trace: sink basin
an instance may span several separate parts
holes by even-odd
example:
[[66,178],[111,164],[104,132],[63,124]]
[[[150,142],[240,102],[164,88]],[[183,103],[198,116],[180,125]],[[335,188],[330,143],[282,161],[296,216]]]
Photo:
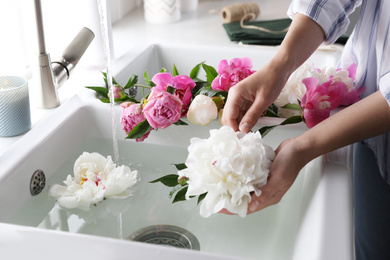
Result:
[[[48,189],[55,184],[61,184],[68,174],[72,174],[74,161],[85,151],[114,156],[112,137],[110,105],[99,102],[90,90],[85,89],[62,105],[47,118],[39,123],[0,157],[0,255],[9,258],[30,257],[38,247],[43,257],[64,259],[86,257],[98,259],[184,259],[352,259],[352,211],[350,160],[334,163],[320,157],[312,161],[302,170],[294,184],[279,204],[244,218],[219,214],[206,218],[201,218],[196,201],[179,202],[172,205],[168,195],[170,189],[158,184],[150,184],[149,181],[176,171],[172,164],[185,162],[190,137],[208,138],[210,129],[221,127],[216,120],[206,127],[192,125],[186,126],[172,126],[163,130],[153,131],[143,144],[126,139],[117,118],[115,126],[119,145],[119,164],[129,165],[132,170],[138,170],[140,181],[133,189],[135,194],[126,200],[106,200],[87,212],[59,208],[48,194]],[[247,56],[252,58],[255,68],[259,68],[274,55],[276,48],[236,46],[219,48],[204,46],[181,46],[160,44],[136,48],[113,64],[113,74],[117,81],[125,83],[131,74],[142,75],[146,68],[151,76],[165,66],[169,71],[175,63],[180,73],[188,74],[194,65],[202,61],[216,67],[220,60]],[[148,226],[176,226],[191,232],[200,243],[200,251],[130,241],[129,237]],[[275,149],[284,139],[294,137],[308,129],[303,123],[275,128],[264,140]],[[309,60],[319,67],[326,65],[336,66],[340,53],[329,51],[318,51]],[[38,196],[31,196],[30,189],[31,175],[40,168],[46,176],[46,186]],[[261,118],[256,127],[274,123],[279,119]],[[115,114],[118,119],[122,107],[115,105]]]

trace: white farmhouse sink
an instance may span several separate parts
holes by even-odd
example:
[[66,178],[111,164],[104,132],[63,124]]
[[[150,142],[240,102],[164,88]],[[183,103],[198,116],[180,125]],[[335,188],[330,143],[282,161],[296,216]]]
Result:
[[[244,218],[219,214],[206,219],[201,217],[195,201],[172,204],[168,197],[169,189],[159,184],[147,183],[152,180],[175,171],[172,164],[184,162],[190,138],[195,136],[206,138],[210,129],[221,127],[217,121],[206,127],[190,126],[172,126],[164,130],[154,131],[143,144],[124,139],[125,135],[119,124],[120,107],[116,105],[117,129],[119,144],[120,164],[126,164],[140,173],[140,182],[136,186],[132,197],[123,201],[105,201],[92,209],[93,214],[83,214],[58,208],[53,198],[48,197],[48,188],[54,184],[61,184],[68,174],[72,174],[74,160],[84,151],[113,156],[110,105],[99,102],[90,90],[85,90],[63,104],[48,118],[37,125],[4,154],[0,158],[0,255],[2,259],[20,259],[31,256],[46,259],[67,259],[71,258],[106,259],[304,259],[352,259],[352,215],[351,180],[349,166],[327,162],[321,157],[310,162],[302,171],[292,187],[279,204]],[[154,45],[134,50],[113,65],[113,73],[117,81],[125,83],[131,74],[142,75],[146,68],[151,76],[165,66],[169,71],[175,63],[180,73],[188,74],[193,66],[202,61],[217,68],[219,60],[247,56],[252,58],[255,69],[261,67],[275,52],[276,48],[262,48],[238,46],[233,48],[219,48],[203,46],[176,46]],[[199,240],[200,251],[174,248],[131,241],[127,239],[132,233],[152,225],[173,225],[188,230]],[[282,140],[295,136],[307,130],[304,124],[276,128],[264,140],[275,149]],[[38,196],[30,196],[30,176],[38,169],[42,170],[46,176],[46,187]],[[318,52],[309,60],[319,67],[326,65],[336,66],[338,54],[333,52]],[[271,123],[269,119],[262,118],[256,127]]]

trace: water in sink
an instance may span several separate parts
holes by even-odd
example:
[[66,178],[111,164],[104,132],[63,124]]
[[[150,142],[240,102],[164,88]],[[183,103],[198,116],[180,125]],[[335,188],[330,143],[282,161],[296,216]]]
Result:
[[[201,251],[215,253],[223,257],[232,256],[253,259],[336,259],[331,257],[321,257],[328,248],[349,248],[349,225],[337,223],[349,223],[349,216],[340,215],[345,206],[341,192],[346,191],[343,180],[335,178],[333,182],[323,182],[327,175],[322,172],[322,158],[317,159],[304,169],[290,190],[279,204],[243,218],[218,214],[205,219],[200,216],[196,201],[180,202],[173,205],[168,197],[170,189],[160,184],[151,184],[147,182],[176,171],[172,164],[184,162],[190,137],[195,136],[205,139],[209,129],[195,126],[181,127],[173,126],[157,132],[153,132],[143,144],[124,139],[125,135],[117,123],[120,164],[130,165],[131,170],[139,170],[140,182],[133,187],[134,195],[128,199],[119,201],[107,200],[92,209],[93,214],[78,215],[73,211],[62,209],[55,206],[55,200],[47,196],[48,187],[54,184],[61,184],[68,174],[72,174],[74,161],[84,152],[98,152],[105,156],[114,154],[109,106],[98,101],[88,93],[72,99],[60,107],[53,116],[30,131],[11,152],[0,157],[2,168],[0,175],[0,222],[51,229],[102,237],[127,239],[134,232],[150,225],[173,225],[181,227],[193,233],[199,240]],[[207,63],[214,66],[222,59],[229,59],[239,56],[253,57],[256,69],[273,54],[269,51],[256,48],[242,48],[238,49],[222,48],[214,49],[207,47],[185,47],[157,45],[127,54],[115,64],[114,73],[116,79],[124,83],[132,73],[142,75],[146,67],[151,75],[158,72],[162,66],[171,66],[174,62],[182,73],[188,73],[195,63],[199,63],[199,57],[207,57]],[[283,139],[290,138],[305,131],[306,127],[291,127],[272,131],[266,138],[266,143],[276,148]],[[43,169],[47,178],[47,186],[41,194],[32,198],[28,189],[31,175],[37,169]],[[319,66],[323,64],[333,64],[337,59],[328,55],[320,55],[313,62]],[[107,242],[117,241],[116,245],[124,243],[118,239],[108,239]],[[331,203],[329,197],[336,197],[337,203]],[[160,253],[161,247],[155,246],[155,252]],[[71,239],[83,236],[63,236]],[[87,241],[97,241],[89,235]],[[345,241],[333,237],[348,237]],[[313,256],[307,258],[308,249]],[[56,232],[47,232],[50,237]],[[115,250],[119,247],[113,246],[110,250]],[[118,115],[121,110],[117,105]],[[335,185],[342,186],[336,190]],[[219,127],[218,123],[211,127]],[[327,215],[331,211],[331,218]],[[344,257],[337,259],[349,259]]]
[[[294,244],[301,218],[304,174],[302,174],[280,204],[243,218],[237,216],[215,215],[206,219],[201,217],[195,200],[171,204],[171,200],[168,196],[170,189],[158,184],[150,184],[149,181],[170,173],[175,173],[175,167],[171,164],[184,162],[187,154],[186,147],[165,146],[127,141],[119,141],[120,156],[120,164],[129,165],[132,170],[139,170],[140,182],[133,187],[134,195],[126,200],[106,200],[96,206],[92,206],[91,212],[87,212],[63,209],[56,205],[55,199],[48,197],[47,189],[36,197],[31,197],[17,213],[9,219],[9,223],[32,226],[46,229],[50,229],[115,238],[126,238],[137,230],[152,225],[175,225],[186,229],[194,234],[199,241],[201,250],[225,255],[255,258],[262,256],[274,259],[285,259],[293,254]],[[80,145],[52,177],[48,178],[46,185],[61,184],[68,174],[72,174],[73,163],[83,151],[98,152],[105,156],[112,154],[112,140],[101,138],[88,138],[84,143]]]

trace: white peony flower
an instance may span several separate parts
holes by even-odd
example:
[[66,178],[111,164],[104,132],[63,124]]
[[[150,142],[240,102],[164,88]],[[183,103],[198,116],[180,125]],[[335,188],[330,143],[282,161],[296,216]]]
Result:
[[327,81],[331,79],[335,82],[337,81],[339,82],[343,82],[347,86],[349,91],[350,91],[355,87],[353,82],[353,78],[350,77],[349,72],[348,70],[344,69],[336,69],[333,67],[324,67],[323,69],[319,70],[314,70],[313,72],[313,76],[315,76],[319,81],[318,85],[322,84]]
[[59,204],[66,208],[76,208],[88,211],[90,207],[90,204],[95,204],[100,202],[107,198],[126,198],[132,195],[131,191],[129,189],[137,182],[137,171],[131,171],[128,166],[120,166],[118,168],[109,155],[107,158],[98,153],[90,153],[84,152],[76,161],[74,165],[74,178],[69,174],[64,182],[65,186],[59,185],[53,185],[49,191],[49,195],[56,198]]
[[212,121],[217,118],[218,114],[218,110],[216,105],[212,98],[208,96],[199,94],[195,97],[191,104],[187,113],[187,117],[190,122],[194,124],[203,126],[207,125]]
[[261,193],[260,187],[266,184],[270,166],[275,156],[273,149],[265,144],[259,132],[246,134],[240,133],[235,133],[233,129],[224,125],[219,129],[210,130],[210,135],[209,139],[192,138],[190,146],[188,148],[189,154],[185,163],[188,168],[179,171],[179,176],[189,178],[188,183],[188,189],[186,195],[187,200],[191,195],[198,195],[208,192],[200,207],[200,215],[206,217],[225,209],[242,217],[246,216],[248,204],[251,199],[251,193],[254,192],[258,197]]
[[304,64],[291,74],[287,82],[281,92],[279,96],[275,101],[274,104],[279,107],[282,107],[287,104],[299,104],[297,100],[302,100],[302,98],[306,92],[306,86],[302,82],[303,79],[312,76],[312,72],[315,68],[311,65],[307,64]]

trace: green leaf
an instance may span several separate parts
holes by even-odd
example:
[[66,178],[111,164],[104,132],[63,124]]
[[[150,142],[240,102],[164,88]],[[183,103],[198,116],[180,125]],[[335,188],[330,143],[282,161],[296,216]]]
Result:
[[136,83],[137,85],[138,80],[138,76],[133,74],[129,79],[127,83],[124,87],[124,89],[127,89],[133,87]]
[[102,71],[103,76],[103,79],[105,83],[106,88],[108,89],[107,78],[107,73],[103,72]]
[[175,76],[180,75],[178,71],[176,66],[175,65],[174,63],[173,70],[173,76]]
[[203,63],[202,62],[202,66],[206,73],[206,75],[207,81],[211,83],[215,78],[216,77],[219,75],[217,71],[211,66],[207,65]]
[[301,106],[296,104],[286,104],[286,105],[281,108],[283,108],[297,110],[303,110]]
[[201,88],[196,92],[194,96],[201,94],[204,95],[211,97],[213,97],[217,96],[221,98],[226,100],[228,95],[228,92],[226,91],[219,91],[212,89],[210,84],[207,85]]
[[278,114],[279,109],[273,102],[267,109],[266,114],[263,116],[272,117],[277,117],[279,118],[280,116]]
[[285,125],[298,123],[302,122],[302,117],[300,116],[293,116],[291,117],[290,117],[283,121],[280,125]]
[[119,86],[119,84],[112,75],[112,83]]
[[150,80],[147,70],[145,70],[144,74],[144,78],[145,82],[148,86],[153,87],[157,85],[155,84]]
[[208,84],[211,86],[208,82],[197,79],[194,79],[195,84],[196,84],[194,88],[191,91],[191,93],[193,97],[197,95],[198,94],[199,94],[198,92]]
[[268,126],[263,127],[258,130],[262,136],[263,137],[267,135],[271,130],[278,126],[282,125],[286,125],[299,123],[303,120],[301,116],[293,116],[288,118],[278,125]]
[[99,100],[104,103],[110,103],[110,99],[108,98],[100,98]]
[[169,198],[171,199],[176,192],[181,189],[182,189],[182,187],[184,186],[178,185],[176,186],[171,190],[169,194]]
[[[106,72],[102,72],[104,79],[105,83],[108,89],[107,78],[107,73]],[[112,84],[119,85],[116,81],[112,75]]]
[[272,126],[267,126],[263,127],[258,130],[260,133],[263,139],[272,129],[273,129],[279,125],[274,125]]
[[177,126],[184,125],[189,125],[187,123],[179,119],[178,121],[173,124],[175,125],[179,125]]
[[210,87],[203,87],[205,88],[200,89],[198,93],[199,94],[209,96],[209,97],[213,97],[219,94],[220,91],[214,90]]
[[168,86],[167,89],[166,93],[167,92],[171,94],[174,94],[176,89],[171,86]]
[[119,98],[115,98],[114,101],[117,102],[122,102],[129,101],[135,103],[140,103],[139,101],[126,95],[124,95]]
[[179,175],[177,174],[171,174],[164,176],[155,180],[148,182],[151,183],[155,183],[160,182],[166,186],[169,187],[176,187],[178,184],[178,179]]
[[147,70],[145,70],[144,74],[144,78],[147,85],[150,80]]
[[186,163],[182,163],[178,164],[174,164],[174,165],[176,168],[176,169],[180,171],[187,168],[188,167],[184,164]]
[[197,205],[199,205],[200,202],[206,197],[207,193],[206,191],[205,193],[204,193],[200,195],[199,196],[197,201]]
[[184,187],[178,191],[173,200],[172,203],[176,203],[177,202],[186,200],[186,197],[185,196],[188,189],[188,186],[186,186]]
[[99,95],[102,96],[107,97],[108,93],[108,92],[107,88],[103,87],[102,87],[86,86],[86,88],[93,90]]
[[204,62],[197,64],[191,71],[189,77],[190,75],[190,78],[194,80],[197,79],[198,76],[203,63]]
[[134,139],[141,138],[148,132],[151,127],[147,120],[144,120],[144,121],[140,123],[135,127],[133,129],[128,135],[125,139]]
[[166,68],[162,68],[160,71],[160,73],[165,73],[167,71]]

